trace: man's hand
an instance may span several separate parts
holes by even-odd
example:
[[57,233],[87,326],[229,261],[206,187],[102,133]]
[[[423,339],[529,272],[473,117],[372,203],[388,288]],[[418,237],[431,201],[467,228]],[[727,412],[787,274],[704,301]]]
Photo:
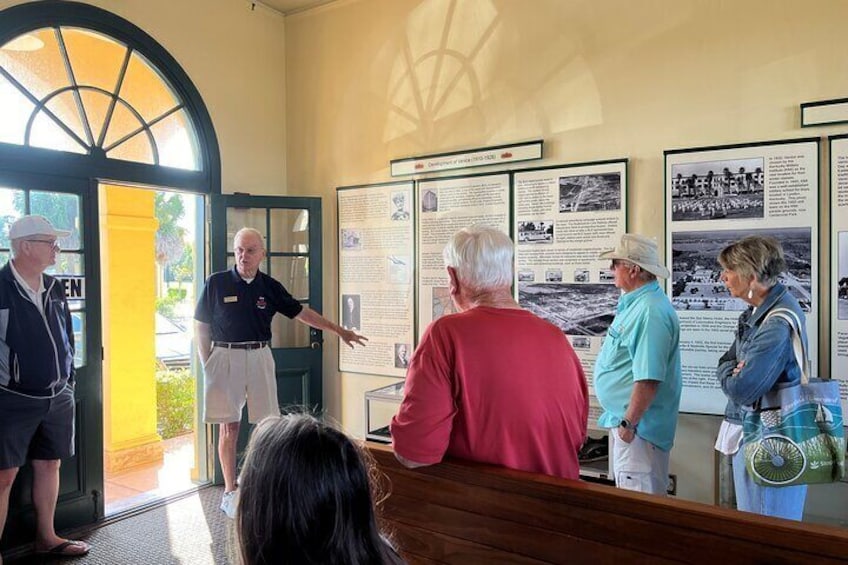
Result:
[[351,330],[341,329],[339,335],[343,342],[350,347],[354,349],[354,344],[357,344],[361,346],[367,345],[364,342],[368,341],[368,338],[358,334]]
[[634,440],[636,435],[634,431],[630,428],[624,429],[626,428],[619,427],[617,430],[618,436],[623,442],[630,444]]
[[736,366],[732,371],[732,375],[734,376],[739,374],[744,367],[745,365],[745,361],[743,360],[738,362]]

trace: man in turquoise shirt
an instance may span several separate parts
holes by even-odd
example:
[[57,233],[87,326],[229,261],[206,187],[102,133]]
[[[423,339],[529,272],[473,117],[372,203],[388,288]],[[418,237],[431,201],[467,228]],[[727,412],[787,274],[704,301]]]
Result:
[[681,366],[679,346],[679,320],[669,299],[657,282],[657,277],[668,278],[669,272],[659,260],[656,240],[635,234],[624,234],[616,249],[601,254],[600,259],[611,259],[615,284],[622,292],[615,318],[605,338],[594,368],[594,386],[597,397],[604,411],[598,422],[602,427],[610,428],[613,441],[613,471],[618,488],[663,495],[667,492],[670,453],[676,429],[681,390]]

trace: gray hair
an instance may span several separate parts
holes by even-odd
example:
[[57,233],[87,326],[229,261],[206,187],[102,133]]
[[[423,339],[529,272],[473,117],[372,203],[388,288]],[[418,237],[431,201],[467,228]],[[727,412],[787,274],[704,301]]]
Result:
[[248,227],[243,227],[236,233],[233,239],[233,243],[240,238],[242,238],[246,235],[251,235],[255,236],[262,246],[264,250],[264,237],[257,229]]
[[779,275],[787,269],[782,247],[778,240],[772,237],[751,235],[743,238],[725,247],[718,256],[718,260],[722,267],[736,272],[746,278],[750,279],[756,276],[760,283],[767,287],[773,286],[777,283]]
[[11,239],[11,246],[12,258],[16,258],[20,255],[21,251],[21,245],[24,240],[21,238]]
[[654,274],[646,270],[637,264],[627,260],[623,259],[618,259],[618,261],[625,263],[629,267],[638,267],[638,280],[643,283],[648,283],[657,280],[657,276]]
[[501,231],[491,227],[476,225],[466,228],[462,228],[453,235],[444,249],[443,256],[445,265],[455,269],[460,280],[475,290],[488,290],[511,285],[513,281],[513,258],[514,248],[512,240]]

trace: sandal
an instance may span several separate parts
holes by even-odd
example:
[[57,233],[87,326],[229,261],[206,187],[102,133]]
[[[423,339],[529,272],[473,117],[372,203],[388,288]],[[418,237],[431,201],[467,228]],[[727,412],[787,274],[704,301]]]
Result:
[[79,557],[88,554],[91,548],[89,544],[80,540],[65,540],[65,541],[47,550],[37,550],[36,553],[40,555],[47,555],[67,557]]

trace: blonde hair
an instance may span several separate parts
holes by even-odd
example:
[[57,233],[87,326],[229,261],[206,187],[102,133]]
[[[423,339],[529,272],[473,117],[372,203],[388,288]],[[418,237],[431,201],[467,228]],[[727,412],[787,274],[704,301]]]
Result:
[[745,278],[752,279],[756,276],[757,280],[766,287],[770,287],[777,283],[779,275],[787,269],[784,253],[781,245],[775,237],[751,235],[744,238],[725,247],[718,256],[718,260],[722,267],[736,272]]

